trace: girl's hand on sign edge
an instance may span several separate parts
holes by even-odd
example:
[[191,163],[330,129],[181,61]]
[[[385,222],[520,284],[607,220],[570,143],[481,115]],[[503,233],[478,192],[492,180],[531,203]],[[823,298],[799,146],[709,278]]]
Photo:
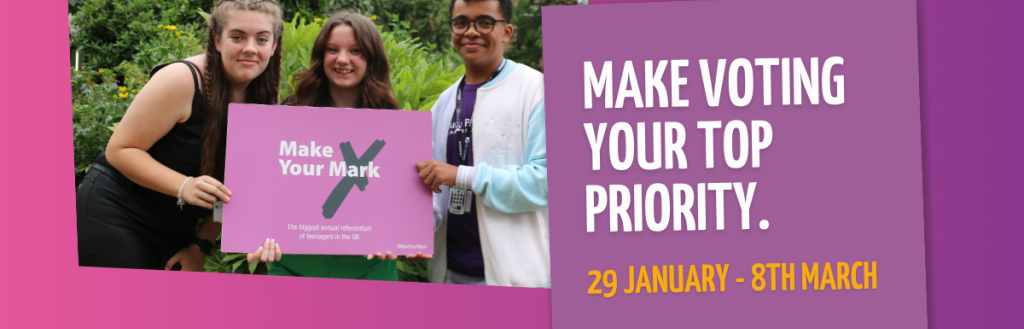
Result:
[[416,253],[418,254],[411,254],[406,256],[406,259],[411,260],[427,260],[432,259],[432,255],[431,254],[425,255],[421,252]]
[[229,203],[231,192],[219,181],[212,177],[206,175],[190,179],[186,182],[182,192],[182,198],[189,204],[199,206],[208,209],[212,209],[215,202],[219,199]]
[[381,260],[393,260],[397,259],[397,255],[392,254],[389,250],[387,253],[383,254],[379,252],[375,255],[367,255],[367,260],[371,260],[375,257],[379,258]]
[[255,252],[247,254],[247,260],[250,264],[258,261],[269,262],[280,261],[282,255],[280,247],[274,240],[269,238],[265,241],[264,245],[259,247]]

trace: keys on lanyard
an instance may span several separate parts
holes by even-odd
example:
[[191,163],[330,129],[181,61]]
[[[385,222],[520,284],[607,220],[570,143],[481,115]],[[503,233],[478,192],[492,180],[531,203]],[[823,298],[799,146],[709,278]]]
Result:
[[452,187],[450,193],[449,212],[456,215],[462,215],[470,212],[472,207],[473,192],[469,190],[455,187]]

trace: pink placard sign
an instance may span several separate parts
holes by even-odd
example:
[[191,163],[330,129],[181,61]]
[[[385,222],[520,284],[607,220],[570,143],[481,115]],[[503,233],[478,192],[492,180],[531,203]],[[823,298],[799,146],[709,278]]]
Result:
[[229,108],[224,184],[234,193],[223,209],[222,249],[226,252],[253,252],[268,238],[274,238],[285,254],[371,254],[389,251],[398,255],[433,252],[433,218],[431,193],[419,177],[415,164],[419,161],[431,159],[430,112],[350,109],[231,104]]

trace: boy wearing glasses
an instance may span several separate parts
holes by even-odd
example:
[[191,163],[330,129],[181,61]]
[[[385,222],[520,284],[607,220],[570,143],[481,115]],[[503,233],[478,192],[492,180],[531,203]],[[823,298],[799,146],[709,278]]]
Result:
[[449,4],[453,45],[465,62],[466,76],[441,94],[433,108],[433,160],[417,163],[421,178],[434,191],[435,227],[435,253],[430,262],[431,280],[436,282],[527,287],[550,287],[550,260],[548,231],[546,145],[543,93],[543,75],[532,68],[504,59],[503,52],[515,29],[511,22],[513,7],[512,0],[452,0]]

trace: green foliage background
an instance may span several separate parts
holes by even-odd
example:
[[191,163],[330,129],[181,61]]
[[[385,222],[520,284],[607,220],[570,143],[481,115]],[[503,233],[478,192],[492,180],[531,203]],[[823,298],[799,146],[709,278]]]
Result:
[[[69,32],[71,64],[76,68],[71,77],[76,183],[91,168],[136,94],[148,80],[150,71],[153,67],[202,53],[206,42],[205,19],[202,13],[210,10],[216,0],[69,0],[70,26]],[[281,99],[293,93],[292,75],[308,67],[312,44],[321,27],[323,19],[340,10],[356,12],[372,18],[380,29],[392,71],[391,77],[396,96],[402,110],[430,110],[440,93],[465,74],[461,60],[452,48],[448,23],[448,0],[279,0],[286,22],[283,38],[284,48],[281,88]],[[576,0],[517,0],[514,13],[515,34],[505,56],[543,71],[540,6],[572,3]],[[220,251],[219,241],[204,267],[207,272],[266,274],[268,269],[265,263],[247,264],[244,254],[227,254]],[[399,280],[428,282],[425,261],[399,260]]]

